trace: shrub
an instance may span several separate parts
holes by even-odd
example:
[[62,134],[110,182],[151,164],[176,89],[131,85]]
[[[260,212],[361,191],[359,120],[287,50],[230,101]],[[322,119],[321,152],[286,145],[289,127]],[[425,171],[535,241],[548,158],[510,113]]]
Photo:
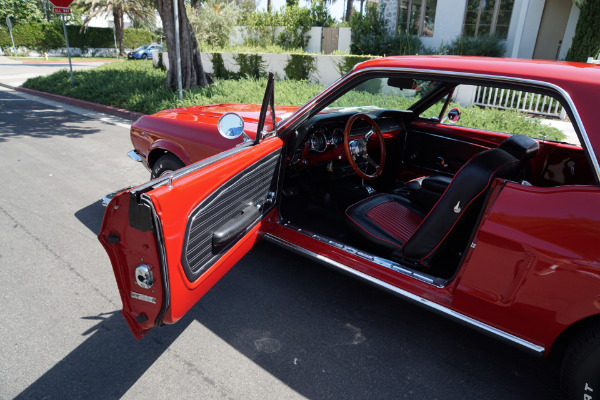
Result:
[[[323,26],[327,27],[335,25],[335,21],[331,16],[325,4],[319,1],[313,1],[309,8],[300,7],[296,4],[290,4],[279,11],[271,12],[251,12],[240,16],[238,20],[238,25],[246,26],[246,32],[244,36],[245,45],[256,46],[268,46],[276,44],[286,49],[290,49],[305,48],[310,37],[306,35],[312,26]],[[282,26],[283,28],[279,35],[275,36],[275,27]]]
[[238,78],[252,78],[256,79],[265,77],[267,76],[266,67],[266,63],[259,54],[247,54],[239,53],[233,57],[240,68],[238,74]]
[[500,57],[504,56],[505,50],[505,42],[496,37],[484,36],[486,37],[469,37],[461,36],[457,38],[447,46],[442,46],[440,52],[453,55],[479,56]]
[[231,73],[226,69],[221,53],[212,53],[211,58],[213,69],[213,74],[215,78],[220,79],[228,79],[231,77]]
[[288,79],[297,80],[308,80],[310,75],[316,70],[316,58],[310,55],[306,55],[292,54],[288,60],[287,64],[284,69],[285,74]]
[[359,56],[349,55],[344,57],[342,61],[336,64],[337,69],[340,75],[344,75],[350,71],[356,64],[367,60],[373,58],[370,56]]
[[[21,46],[36,50],[46,51],[59,48],[66,47],[62,23],[58,22],[46,23],[30,22],[25,24],[14,25],[13,32],[16,46],[21,47]],[[89,48],[110,48],[114,47],[113,29],[109,28],[100,28],[90,27],[83,31],[79,25],[68,25],[67,30],[70,47]],[[134,48],[144,44],[151,43],[152,39],[151,33],[146,30],[126,28],[124,32],[124,44],[126,48]],[[12,45],[8,28],[0,27],[0,47],[11,47]]]
[[395,35],[390,34],[387,28],[387,21],[384,17],[385,7],[378,8],[376,3],[367,3],[366,9],[364,15],[357,13],[353,13],[351,17],[350,25],[352,29],[352,37],[351,52],[354,54],[369,55],[399,55],[416,54],[420,52],[423,46],[421,40],[416,36],[410,35],[405,32],[400,31]]
[[566,60],[571,61],[585,62],[588,57],[597,57],[600,52],[600,29],[598,29],[598,22],[600,19],[600,0],[586,0],[581,7],[579,19],[577,23],[574,38],[566,56]]
[[238,19],[238,10],[234,2],[228,3],[218,0],[206,0],[198,10],[190,5],[186,5],[186,9],[189,20],[199,44],[206,44],[212,47],[222,47],[229,44],[229,38],[234,26],[232,22]]
[[388,34],[387,25],[387,21],[384,17],[384,7],[378,8],[376,3],[368,2],[366,6],[364,15],[357,13],[352,13],[350,21],[350,26],[352,29],[352,37],[351,50],[352,54],[356,54],[363,55],[367,54],[376,55],[383,55],[384,43]]

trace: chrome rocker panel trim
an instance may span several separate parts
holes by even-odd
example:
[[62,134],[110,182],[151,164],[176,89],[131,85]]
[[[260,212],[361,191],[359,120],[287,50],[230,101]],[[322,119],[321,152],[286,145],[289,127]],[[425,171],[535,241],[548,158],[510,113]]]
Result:
[[404,290],[383,281],[351,268],[345,265],[296,245],[267,232],[264,237],[267,241],[291,250],[328,266],[333,267],[376,286],[384,289],[407,300],[443,315],[449,318],[513,345],[523,348],[529,352],[539,356],[543,355],[545,348],[525,340],[448,308]]
[[143,160],[143,158],[134,150],[132,150],[127,153],[127,154],[130,158],[137,162],[142,162]]

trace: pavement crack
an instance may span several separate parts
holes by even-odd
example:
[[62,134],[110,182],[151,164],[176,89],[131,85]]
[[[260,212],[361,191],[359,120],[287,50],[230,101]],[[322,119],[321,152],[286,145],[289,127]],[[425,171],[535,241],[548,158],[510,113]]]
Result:
[[16,218],[0,205],[0,212],[1,212],[14,223],[13,228],[19,228],[29,236],[44,249],[54,257],[59,263],[59,265],[65,265],[68,270],[87,284],[99,295],[113,306],[118,308],[120,305],[115,303],[112,299],[103,294],[98,287],[97,287],[88,279],[77,271],[75,267],[68,261],[67,261],[57,252],[40,238],[31,231],[23,224],[16,219]]

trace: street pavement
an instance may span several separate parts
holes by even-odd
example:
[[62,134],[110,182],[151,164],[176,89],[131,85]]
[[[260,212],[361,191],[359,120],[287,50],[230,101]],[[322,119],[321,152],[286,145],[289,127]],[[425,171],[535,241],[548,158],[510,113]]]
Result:
[[[104,210],[100,203],[102,195],[120,187],[145,182],[150,173],[125,155],[131,148],[128,132],[129,121],[45,100],[0,86],[0,212],[0,399],[161,399],[166,398],[189,399],[504,399],[559,398],[557,374],[550,364],[395,297],[267,243],[260,243],[227,274],[178,324],[154,329],[139,342],[134,339],[120,313],[121,303],[109,260],[97,239]],[[7,67],[0,65],[0,83],[5,83]]]

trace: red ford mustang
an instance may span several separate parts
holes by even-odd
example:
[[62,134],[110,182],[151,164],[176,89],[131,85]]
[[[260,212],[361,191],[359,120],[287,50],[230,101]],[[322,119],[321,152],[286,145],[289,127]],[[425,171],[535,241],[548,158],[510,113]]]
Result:
[[[593,399],[600,391],[600,248],[595,241],[600,237],[600,174],[596,100],[600,92],[600,66],[539,61],[432,56],[383,58],[364,62],[299,109],[276,109],[289,114],[278,120],[275,116],[272,78],[268,84],[262,108],[247,105],[199,107],[165,111],[137,122],[135,129],[140,139],[161,131],[185,131],[190,140],[172,151],[185,165],[193,162],[190,152],[211,157],[164,175],[154,167],[156,179],[118,195],[109,203],[99,237],[111,260],[123,303],[123,314],[137,339],[156,326],[175,323],[261,238],[369,282],[417,304],[537,354],[562,353],[562,383],[570,398]],[[504,120],[515,116],[508,111],[499,113],[498,123],[491,129],[465,103],[525,110],[529,115],[563,113],[579,145],[549,140],[546,125],[538,124],[539,138],[521,135],[518,128],[501,132]],[[191,136],[201,132],[209,137],[201,144]],[[151,150],[144,155],[153,166]]]

